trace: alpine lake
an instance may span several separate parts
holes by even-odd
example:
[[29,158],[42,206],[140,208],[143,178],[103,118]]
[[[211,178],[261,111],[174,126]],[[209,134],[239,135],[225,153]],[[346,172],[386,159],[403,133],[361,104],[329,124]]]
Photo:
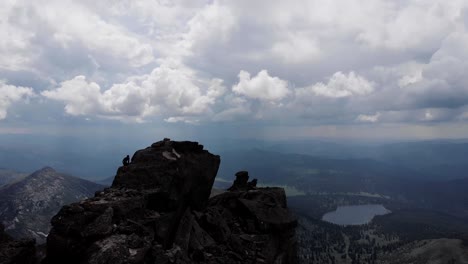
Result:
[[387,214],[391,212],[382,205],[380,204],[367,204],[365,205],[358,205],[344,206],[340,206],[334,211],[329,212],[323,215],[322,220],[328,222],[333,223],[339,225],[362,225],[368,223],[372,220],[374,216],[379,215],[383,215]]

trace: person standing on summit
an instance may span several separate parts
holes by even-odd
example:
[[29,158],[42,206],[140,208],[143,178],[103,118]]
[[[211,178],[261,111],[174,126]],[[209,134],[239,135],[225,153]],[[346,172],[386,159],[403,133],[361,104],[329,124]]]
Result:
[[130,162],[130,158],[128,154],[122,161],[123,165],[124,166],[128,166]]

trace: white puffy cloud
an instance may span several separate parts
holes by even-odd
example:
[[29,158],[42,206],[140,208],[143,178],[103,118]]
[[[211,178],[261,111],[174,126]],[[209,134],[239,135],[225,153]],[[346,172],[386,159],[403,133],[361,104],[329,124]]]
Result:
[[255,99],[276,101],[284,98],[290,93],[287,82],[277,77],[273,77],[269,75],[267,70],[262,70],[255,76],[251,78],[250,73],[243,70],[241,70],[238,76],[239,78],[239,82],[232,86],[232,90],[236,93],[251,98]]
[[373,83],[361,76],[356,74],[352,71],[347,74],[340,72],[335,73],[331,76],[326,84],[321,82],[315,84],[311,86],[303,88],[300,88],[296,90],[297,95],[302,96],[308,93],[312,93],[318,96],[328,97],[333,98],[338,98],[343,97],[368,95],[374,91]]
[[[448,1],[441,0],[425,1],[416,0],[402,1],[370,0],[330,1],[306,1],[296,0],[284,2],[278,1],[240,1],[215,1],[199,12],[198,17],[205,17],[210,19],[198,19],[193,32],[199,32],[200,38],[191,38],[193,64],[212,64],[211,71],[221,72],[231,68],[233,62],[240,64],[245,70],[247,65],[252,65],[256,69],[264,68],[264,65],[287,72],[293,66],[295,70],[301,71],[296,75],[305,74],[305,65],[327,74],[340,70],[349,71],[373,64],[388,64],[400,59],[413,59],[422,55],[429,56],[447,35],[458,29],[460,13],[468,3],[462,0]],[[207,14],[224,14],[209,16]]]
[[[358,32],[357,39],[375,48],[381,47],[396,50],[402,50],[413,49],[422,51],[433,49],[443,39],[446,34],[455,29],[460,9],[467,5],[461,1],[454,1],[448,2],[439,0],[431,1],[420,1],[414,0],[412,1],[403,2],[373,1],[377,3],[373,5],[368,2],[359,4],[355,3],[355,8],[360,8],[364,6],[364,10],[367,11],[361,23],[357,24]],[[373,7],[373,9],[369,9],[365,7]]]
[[142,67],[154,61],[153,48],[147,36],[135,33],[123,21],[104,16],[91,6],[87,6],[84,2],[64,0],[13,1],[9,0],[2,2],[2,8],[0,12],[0,38],[4,41],[0,42],[0,71],[21,71],[33,74],[40,78],[57,78],[61,81],[77,71],[83,72],[102,71],[103,75],[112,75],[115,68],[122,68],[129,69]]
[[369,122],[374,123],[378,121],[381,114],[378,112],[373,115],[368,115],[360,114],[356,119],[357,121],[364,122]]
[[[375,0],[324,1],[277,1],[177,0],[173,1],[131,0],[74,1],[68,0],[5,0],[0,11],[0,75],[7,83],[33,87],[46,98],[64,103],[66,114],[77,116],[96,116],[120,120],[146,121],[156,116],[169,122],[233,121],[246,119],[318,123],[391,122],[423,122],[426,110],[431,112],[432,122],[462,118],[468,104],[467,49],[468,2],[463,0],[399,1]],[[43,85],[36,85],[36,79],[41,79]]]
[[320,57],[320,48],[317,41],[313,36],[308,36],[307,33],[302,32],[298,32],[294,34],[288,34],[284,39],[280,39],[272,45],[271,51],[272,55],[278,57],[282,61],[288,64],[292,64],[308,62],[316,60]]
[[31,43],[35,34],[33,30],[26,27],[19,26],[27,19],[27,13],[20,9],[16,9],[17,2],[12,0],[5,1],[2,1],[2,7],[0,10],[0,37],[3,41],[0,41],[0,70],[12,70],[12,71],[28,69],[30,66],[31,62],[36,56],[31,48]]
[[197,13],[194,16],[187,24],[190,30],[184,35],[184,39],[182,45],[189,50],[196,52],[199,48],[205,48],[215,42],[228,42],[231,36],[231,31],[235,28],[236,24],[235,18],[229,8],[221,5],[216,1],[212,4],[207,5]]
[[199,120],[197,119],[192,119],[181,116],[178,116],[174,117],[170,117],[163,120],[169,123],[175,123],[182,122],[190,124],[198,124]]
[[52,37],[65,49],[70,45],[77,42],[81,44],[91,53],[99,57],[106,57],[107,56],[128,62],[132,66],[137,67],[145,65],[153,61],[152,46],[145,42],[143,38],[139,37],[117,23],[110,23],[104,18],[93,13],[86,7],[79,4],[74,1],[47,1],[46,6],[38,0],[35,7],[39,16],[44,19],[52,31]]
[[35,95],[32,88],[19,86],[9,85],[3,80],[0,80],[0,120],[7,118],[7,110],[11,105],[13,103],[17,102],[21,100],[25,100]]
[[126,82],[115,84],[105,91],[101,91],[101,87],[97,83],[87,81],[84,76],[78,76],[68,81],[62,82],[58,88],[42,92],[45,97],[65,103],[65,111],[71,115],[95,115],[107,118],[112,118],[125,120],[144,121],[147,117],[158,116],[166,117],[167,122],[188,121],[193,117],[210,113],[211,107],[219,96],[223,95],[225,89],[220,79],[205,80],[197,77],[194,72],[182,65],[172,62],[167,62],[154,69],[150,74],[129,77]]
[[[374,78],[378,79],[379,89],[373,96],[368,104],[376,110],[390,110],[394,111],[432,108],[427,117],[424,113],[421,119],[430,120],[444,120],[444,118],[452,119],[449,115],[437,115],[438,119],[434,117],[435,109],[457,109],[468,105],[468,78],[465,73],[468,69],[468,53],[464,47],[468,44],[468,33],[465,29],[461,29],[450,34],[442,41],[440,48],[438,48],[427,62],[407,62],[389,67],[376,67]],[[455,110],[452,114],[458,114]]]
[[74,115],[86,115],[103,112],[100,104],[101,90],[100,86],[94,82],[88,82],[85,76],[77,76],[72,79],[62,82],[57,89],[44,91],[40,94],[48,98],[66,103],[65,110],[67,114]]

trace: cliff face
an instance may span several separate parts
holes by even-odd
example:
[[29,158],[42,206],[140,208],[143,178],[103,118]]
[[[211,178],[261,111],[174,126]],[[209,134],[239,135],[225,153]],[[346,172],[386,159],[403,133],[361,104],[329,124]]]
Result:
[[[52,220],[52,229],[47,239],[47,257],[44,262],[49,264],[62,263],[204,263],[294,263],[295,257],[294,231],[296,220],[287,209],[284,190],[280,188],[256,188],[254,181],[237,187],[209,199],[211,190],[220,162],[220,157],[211,154],[196,142],[178,142],[164,140],[135,153],[130,164],[119,168],[112,187],[96,193],[95,197],[63,207]],[[245,181],[246,172],[237,183]]]

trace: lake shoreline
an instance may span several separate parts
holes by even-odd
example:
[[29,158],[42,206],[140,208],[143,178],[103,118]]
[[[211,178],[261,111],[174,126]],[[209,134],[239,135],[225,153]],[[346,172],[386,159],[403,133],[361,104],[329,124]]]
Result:
[[377,215],[384,215],[392,212],[386,208],[381,204],[366,204],[364,205],[359,205],[339,206],[333,211],[327,212],[322,216],[321,220],[331,223],[344,226],[353,225],[363,225],[371,222],[373,218]]

